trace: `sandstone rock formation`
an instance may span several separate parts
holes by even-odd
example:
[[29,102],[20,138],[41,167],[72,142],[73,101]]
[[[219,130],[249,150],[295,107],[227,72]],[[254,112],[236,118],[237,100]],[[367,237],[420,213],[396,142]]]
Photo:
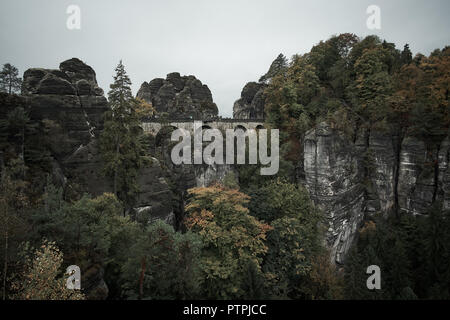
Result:
[[154,79],[148,83],[144,82],[141,86],[137,94],[137,98],[140,98],[152,104],[158,113],[168,113],[169,118],[183,118],[206,119],[217,116],[218,112],[217,106],[213,101],[211,93],[207,85],[202,84],[202,82],[191,75],[181,77],[179,73],[175,72],[167,75],[166,79],[158,78]]
[[[98,138],[103,127],[102,115],[107,110],[108,105],[102,89],[98,87],[94,70],[79,59],[73,58],[61,63],[59,70],[44,69],[38,68],[28,69],[24,74],[23,79],[22,96],[28,109],[32,120],[45,124],[48,128],[48,141],[51,155],[53,182],[63,187],[66,194],[81,194],[88,191],[93,197],[113,190],[111,181],[102,174],[103,165],[98,146]],[[164,220],[169,223],[174,223],[172,203],[172,194],[158,161],[154,158],[152,163],[140,171],[138,182],[140,192],[133,212],[140,221],[149,222],[157,218]],[[106,298],[108,289],[103,279],[104,270],[98,266],[90,266],[85,279],[87,293],[89,297],[96,299]]]
[[[425,214],[435,200],[442,201],[444,209],[450,209],[450,151],[449,134],[436,150],[427,150],[424,142],[409,136],[398,143],[396,135],[372,131],[366,141],[361,133],[355,142],[351,141],[342,134],[325,123],[321,124],[306,133],[304,144],[304,161],[305,183],[313,201],[325,213],[328,223],[326,240],[332,251],[332,257],[336,263],[342,264],[357,234],[357,231],[364,219],[369,219],[376,211],[386,215],[392,213],[421,215]],[[372,172],[367,176],[367,166],[364,162],[363,155],[368,149],[372,155]]]
[[260,77],[259,82],[268,83],[274,77],[286,71],[288,67],[288,61],[286,57],[281,53],[277,56],[277,57],[271,64],[268,71],[264,75]]
[[87,145],[99,132],[102,128],[102,115],[107,109],[107,101],[103,94],[103,90],[98,87],[94,70],[78,59],[74,58],[61,63],[60,70],[34,68],[26,70],[23,77],[22,93],[30,107],[31,118],[41,120],[46,119],[51,120],[60,127],[61,133],[60,141],[55,142],[53,153],[56,159],[62,159],[73,153],[81,145]]
[[305,135],[304,150],[304,165],[306,186],[310,193],[311,198],[315,203],[326,215],[328,224],[327,229],[327,245],[332,248],[332,255],[338,263],[342,263],[353,241],[356,232],[364,217],[364,188],[361,182],[362,180],[361,160],[358,155],[357,149],[325,123],[321,123],[317,129],[311,130]]
[[[72,58],[61,63],[59,70],[33,68],[27,70],[24,74],[22,93],[30,107],[30,113],[33,120],[50,122],[52,127],[52,137],[50,146],[53,163],[55,180],[63,186],[68,182],[81,186],[81,190],[87,191],[95,196],[112,190],[111,182],[103,176],[101,159],[98,149],[98,136],[103,127],[102,115],[108,108],[102,89],[98,87],[95,71],[89,66],[77,58]],[[152,219],[149,215],[156,215],[167,221],[172,221],[172,209],[170,203],[170,190],[166,182],[162,177],[162,171],[156,159],[150,166],[142,169],[139,177],[140,193],[135,207],[143,216],[145,212],[148,220]]]
[[268,84],[272,79],[274,77],[282,73],[287,69],[288,61],[284,55],[280,53],[277,57],[271,64],[269,70],[262,76],[260,78],[258,82],[248,82],[242,90],[240,98],[233,104],[233,118],[242,119],[264,119],[265,115],[264,111],[265,99],[264,91]]
[[241,97],[234,103],[233,108],[233,118],[242,119],[264,119],[264,106],[265,102],[264,91],[266,85],[262,83],[252,82],[248,82],[244,87],[241,93]]

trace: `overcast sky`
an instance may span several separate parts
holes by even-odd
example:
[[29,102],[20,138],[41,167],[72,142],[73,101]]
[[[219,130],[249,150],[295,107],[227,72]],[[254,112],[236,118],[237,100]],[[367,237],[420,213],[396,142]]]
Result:
[[[142,82],[176,71],[184,75],[194,75],[210,88],[221,115],[231,117],[233,102],[239,98],[243,86],[249,81],[255,81],[266,72],[270,64],[280,52],[289,57],[296,53],[307,53],[314,44],[335,34],[351,32],[361,36],[376,34],[400,47],[408,42],[413,53],[429,54],[433,49],[450,45],[450,0],[428,0],[424,1],[402,0],[381,1],[377,0],[308,1],[298,0],[157,0],[138,1],[86,0],[0,0],[0,64],[8,62],[18,67],[21,74],[29,67],[58,68],[60,62],[73,57],[79,58],[94,68],[100,86],[107,92],[117,63],[121,58],[133,83],[133,94],[137,92]],[[378,5],[381,10],[381,30],[368,30],[366,8],[372,4]],[[78,5],[81,10],[81,30],[69,30],[66,26],[68,15],[65,10],[72,4]]]

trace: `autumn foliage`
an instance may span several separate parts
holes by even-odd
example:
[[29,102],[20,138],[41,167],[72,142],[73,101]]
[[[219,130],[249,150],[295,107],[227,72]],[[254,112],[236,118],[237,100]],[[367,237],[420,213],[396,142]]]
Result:
[[246,267],[250,262],[256,266],[257,272],[261,272],[261,264],[263,256],[267,251],[267,247],[264,242],[267,232],[272,228],[268,225],[260,222],[251,215],[245,205],[249,200],[248,196],[236,190],[230,190],[218,185],[207,188],[203,187],[190,189],[189,193],[192,198],[186,209],[189,215],[186,221],[186,225],[191,231],[199,234],[202,238],[204,246],[201,257],[202,283],[206,297],[213,298],[242,298],[246,296],[241,286],[246,276]]

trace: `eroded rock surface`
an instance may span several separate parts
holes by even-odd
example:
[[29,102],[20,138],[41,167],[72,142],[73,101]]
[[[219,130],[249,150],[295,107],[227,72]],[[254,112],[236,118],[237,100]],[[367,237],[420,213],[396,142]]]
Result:
[[308,132],[305,137],[304,148],[304,166],[306,182],[306,186],[310,193],[311,198],[320,209],[325,213],[327,221],[327,235],[326,240],[328,245],[332,250],[332,255],[337,263],[343,263],[345,256],[351,245],[358,229],[364,217],[364,188],[362,184],[361,160],[355,147],[326,124],[322,123],[315,129]]
[[250,82],[244,86],[242,90],[240,99],[235,102],[233,108],[233,118],[242,119],[264,119],[264,105],[265,103],[264,90],[266,86],[264,83]]
[[[53,162],[55,180],[65,186],[67,182],[80,187],[73,192],[87,191],[94,196],[113,190],[110,180],[105,178],[102,171],[103,165],[98,145],[98,138],[103,127],[102,114],[108,110],[108,105],[102,89],[98,87],[95,71],[89,66],[77,58],[72,58],[61,63],[58,70],[34,68],[25,71],[22,92],[30,109],[32,119],[45,122],[49,125],[50,146]],[[170,189],[163,177],[159,162],[155,160],[151,165],[141,169],[138,182],[140,189],[136,209],[150,221],[156,216],[168,221],[172,221],[172,208],[169,199]]]
[[213,101],[212,95],[207,85],[204,84],[194,76],[180,76],[179,73],[175,72],[167,75],[166,79],[156,78],[149,82],[144,82],[141,86],[137,94],[137,98],[140,98],[152,104],[158,113],[168,113],[169,118],[173,119],[178,118],[209,119],[207,118],[216,117],[218,113],[218,109],[216,105]]
[[94,70],[79,59],[73,58],[61,63],[59,70],[35,68],[29,69],[23,75],[22,95],[26,97],[27,103],[30,107],[30,114],[33,119],[40,120],[52,120],[53,130],[59,131],[59,138],[51,148],[56,159],[62,159],[74,153],[80,146],[88,144],[102,129],[102,115],[107,109],[107,100],[103,94],[103,90],[98,87]]
[[357,230],[365,219],[370,219],[376,212],[386,216],[390,214],[402,214],[425,215],[435,201],[440,201],[444,209],[448,209],[450,196],[449,135],[436,147],[427,146],[424,142],[409,136],[401,140],[394,134],[372,130],[369,134],[361,133],[355,141],[351,141],[338,131],[329,127],[326,123],[322,123],[306,133],[304,143],[304,161],[305,183],[313,201],[325,213],[328,224],[326,241],[332,252],[332,259],[337,263],[342,264],[357,234]]
[[[102,89],[98,87],[95,71],[79,59],[73,58],[60,63],[59,70],[36,68],[28,69],[24,74],[23,78],[22,97],[32,120],[46,127],[47,133],[45,139],[50,152],[53,182],[64,188],[66,195],[77,197],[88,191],[94,197],[113,190],[112,182],[103,175],[103,164],[99,150],[98,139],[103,128],[103,113],[108,110],[108,104]],[[165,178],[159,162],[154,158],[151,163],[139,171],[138,178],[138,183],[140,191],[132,213],[141,221],[149,223],[156,219],[161,219],[169,223],[174,223],[171,190]],[[108,288],[104,280],[104,269],[100,266],[93,265],[87,267],[85,277],[85,288],[88,296],[93,299],[105,299],[108,294]],[[194,100],[203,96],[194,94]],[[203,94],[208,96],[209,91]]]

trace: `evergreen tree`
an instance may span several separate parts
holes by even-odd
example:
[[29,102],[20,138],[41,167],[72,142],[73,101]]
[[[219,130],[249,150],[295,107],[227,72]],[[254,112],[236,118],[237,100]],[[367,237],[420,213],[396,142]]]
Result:
[[269,69],[266,74],[260,77],[259,82],[264,82],[269,81],[274,77],[277,75],[281,74],[287,69],[288,63],[287,59],[286,58],[281,52],[277,57],[272,63]]
[[21,88],[22,80],[18,75],[18,69],[12,65],[8,63],[7,63],[3,65],[3,69],[0,73],[0,91],[5,92],[9,94],[17,93],[19,92]]
[[110,110],[106,112],[104,116],[105,120],[104,127],[100,140],[100,147],[105,164],[105,174],[113,180],[114,194],[123,202],[127,211],[132,205],[138,191],[138,187],[136,181],[139,168],[141,168],[145,161],[143,147],[141,138],[143,133],[140,125],[139,116],[136,112],[137,101],[133,98],[131,90],[131,82],[121,61],[115,70],[114,83],[110,85],[111,89],[108,94],[109,100]]
[[35,124],[32,123],[27,112],[23,108],[19,106],[10,111],[7,115],[6,119],[0,119],[0,143],[6,143],[15,148],[15,152],[22,166],[21,180],[25,178],[25,168],[26,170],[25,162],[26,136],[35,133]]
[[345,278],[345,294],[346,298],[351,299],[360,299],[365,294],[367,289],[365,286],[367,276],[364,271],[365,266],[362,260],[362,256],[358,252],[356,244],[350,251],[346,259],[344,280]]
[[158,220],[141,232],[126,254],[128,258],[122,268],[121,276],[125,297],[133,299],[190,299],[197,298],[199,293],[199,260],[201,245],[199,236],[190,232],[183,233],[175,232],[173,227],[160,220]]
[[264,278],[259,271],[256,265],[253,261],[249,261],[245,267],[248,276],[244,278],[242,286],[242,290],[246,293],[245,295],[245,299],[254,300],[268,298],[267,294],[265,291],[265,287]]
[[450,263],[450,238],[449,234],[450,226],[450,221],[448,213],[442,211],[441,208],[442,203],[436,202],[430,209],[425,231],[427,235],[425,241],[424,246],[427,258],[426,261],[429,284],[429,296],[433,298],[446,299],[450,299],[450,271],[449,267]]
[[[384,267],[383,262],[379,255],[383,250],[380,245],[378,234],[379,226],[372,221],[368,221],[359,231],[359,238],[357,243],[351,251],[346,259],[345,272],[346,294],[347,298],[354,299],[381,299],[386,298],[385,292],[387,291],[385,287],[386,283],[385,278],[385,272],[388,269]],[[380,267],[381,273],[381,290],[369,290],[366,285],[366,281],[369,276],[366,272],[369,265],[376,265]]]
[[8,287],[7,280],[10,273],[10,265],[16,255],[20,239],[27,235],[27,226],[24,211],[29,205],[28,199],[24,192],[25,183],[21,180],[13,179],[14,173],[10,168],[3,167],[1,172],[0,195],[0,225],[1,245],[0,260],[2,264],[0,272],[2,276],[2,300],[6,299]]
[[267,286],[271,295],[286,298],[298,299],[305,298],[304,284],[311,271],[312,258],[318,250],[319,244],[317,235],[317,230],[310,230],[307,225],[303,224],[300,219],[294,216],[287,216],[274,220],[271,225],[274,228],[268,234],[267,238],[268,252],[264,260],[263,269],[269,279]]
[[357,113],[366,126],[369,130],[376,123],[384,119],[388,114],[388,100],[392,92],[392,82],[391,77],[388,72],[389,67],[384,60],[388,54],[386,50],[378,46],[377,48],[365,51],[355,64],[356,78],[354,85],[349,88],[349,96],[352,96],[354,105]]
[[412,53],[409,48],[409,44],[405,44],[404,47],[403,51],[401,53],[401,63],[404,64],[408,64],[412,62]]

